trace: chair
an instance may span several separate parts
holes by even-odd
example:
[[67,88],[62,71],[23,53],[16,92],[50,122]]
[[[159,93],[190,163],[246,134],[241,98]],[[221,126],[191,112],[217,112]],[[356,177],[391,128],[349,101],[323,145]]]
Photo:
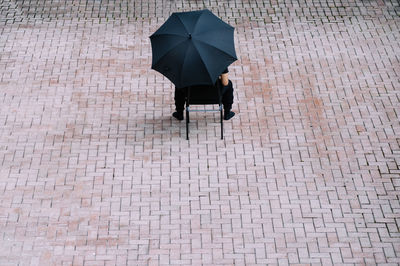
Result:
[[[190,120],[189,115],[190,112],[197,112],[201,111],[210,112],[220,112],[221,135],[221,139],[223,139],[223,115],[222,92],[222,87],[219,81],[215,86],[205,85],[192,86],[187,88],[187,93],[185,98],[186,112],[186,139],[189,140],[189,124]],[[196,110],[190,109],[191,105],[215,105],[218,104],[220,108],[216,109]]]

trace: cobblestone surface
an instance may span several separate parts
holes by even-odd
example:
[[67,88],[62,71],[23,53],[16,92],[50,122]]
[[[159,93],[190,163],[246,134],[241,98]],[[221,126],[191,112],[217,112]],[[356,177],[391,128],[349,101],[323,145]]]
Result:
[[[188,1],[170,0],[96,0],[0,0],[0,265],[212,265],[321,264],[396,265],[400,264],[400,172],[399,168],[400,156],[400,7],[398,1],[218,0]],[[172,119],[173,105],[173,85],[151,68],[151,49],[148,37],[167,19],[171,12],[192,10],[208,8],[236,28],[236,46],[239,59],[229,70],[235,87],[234,119],[225,123],[225,139],[220,141],[217,115],[197,113],[192,117],[190,141],[186,141],[184,124]]]

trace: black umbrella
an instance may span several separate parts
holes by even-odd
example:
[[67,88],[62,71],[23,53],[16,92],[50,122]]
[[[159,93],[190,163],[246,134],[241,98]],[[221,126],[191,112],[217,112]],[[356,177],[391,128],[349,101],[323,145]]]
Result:
[[161,73],[174,83],[176,87],[180,88],[195,85],[211,85],[215,83],[219,75],[232,63],[237,59],[234,44],[234,28],[221,20],[208,10],[173,13],[168,19],[154,34],[150,36],[152,48],[152,68]]

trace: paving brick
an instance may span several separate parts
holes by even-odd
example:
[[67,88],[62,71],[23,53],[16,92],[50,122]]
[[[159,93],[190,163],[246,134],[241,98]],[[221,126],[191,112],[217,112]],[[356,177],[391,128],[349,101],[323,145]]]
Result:
[[[399,264],[400,245],[399,164],[400,160],[399,77],[399,2],[394,0],[348,1],[265,1],[221,0],[191,1],[121,0],[86,1],[0,0],[0,265],[180,265],[353,264]],[[230,76],[235,86],[234,118],[224,123],[224,140],[220,140],[217,116],[198,113],[193,116],[189,142],[185,138],[185,126],[171,117],[173,110],[173,84],[151,68],[151,49],[149,37],[173,12],[194,10],[207,8],[235,27],[235,43],[239,60],[230,67]]]

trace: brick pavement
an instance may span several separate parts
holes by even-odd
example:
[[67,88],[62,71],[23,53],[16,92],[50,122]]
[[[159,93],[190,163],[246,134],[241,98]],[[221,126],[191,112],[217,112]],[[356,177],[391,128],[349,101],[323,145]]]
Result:
[[[400,7],[398,1],[345,1],[207,0],[203,1],[51,0],[0,0],[0,265],[235,265],[298,264],[333,265],[396,265],[400,263],[400,172],[399,168],[400,154],[400,80]],[[236,28],[236,44],[239,60],[230,68],[231,78],[236,86],[234,110],[238,116],[225,124],[225,140],[219,140],[219,126],[215,114],[194,114],[191,125],[190,141],[186,141],[184,124],[172,119],[173,105],[173,88],[169,81],[151,69],[151,51],[148,37],[172,12],[199,9],[207,7]]]

